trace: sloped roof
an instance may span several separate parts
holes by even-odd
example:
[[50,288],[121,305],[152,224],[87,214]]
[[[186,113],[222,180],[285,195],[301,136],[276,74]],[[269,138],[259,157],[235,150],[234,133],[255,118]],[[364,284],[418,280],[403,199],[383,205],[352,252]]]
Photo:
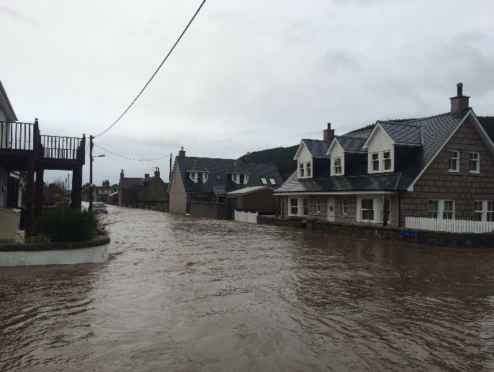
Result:
[[247,171],[239,162],[235,162],[228,171],[227,173],[230,174],[249,174],[251,173]]
[[140,180],[145,183],[149,183],[153,181],[155,178],[155,176],[151,176],[153,177],[145,177],[144,179]]
[[125,189],[133,188],[141,185],[142,178],[133,178],[123,177],[122,180],[122,188]]
[[201,162],[200,160],[197,160],[193,162],[189,169],[186,170],[186,172],[210,172],[204,166]]
[[328,141],[320,140],[302,139],[302,141],[306,146],[309,151],[313,157],[322,156],[326,156],[326,153],[332,141],[332,140]]
[[[381,191],[406,190],[431,161],[452,134],[471,111],[465,110],[459,114],[447,113],[414,120],[404,123],[380,123],[397,144],[416,144],[423,140],[423,145],[416,148],[408,161],[398,166],[394,173],[367,174],[347,176],[330,177],[328,172],[317,172],[316,168],[314,172],[315,178],[298,180],[296,171],[275,193],[324,192],[352,191]],[[363,139],[368,137],[371,130],[357,133]],[[340,142],[341,135],[337,141]],[[356,134],[352,133],[352,137]]]
[[1,81],[0,82],[0,105],[4,112],[6,116],[6,120],[9,121],[16,121],[18,120],[5,90]]
[[362,138],[347,136],[335,136],[335,137],[338,142],[342,147],[345,152],[368,152],[364,149],[362,149],[363,144],[366,142],[366,138]]
[[378,122],[383,128],[386,132],[396,144],[411,144],[420,145],[422,141],[422,125],[415,125],[407,124],[392,122]]
[[[262,184],[261,177],[274,178],[278,186],[283,183],[282,179],[275,165],[268,163],[247,162],[243,160],[208,158],[184,157],[176,157],[175,163],[174,167],[178,167],[186,193],[214,193],[217,195],[224,195],[229,192],[255,186],[266,186]],[[186,171],[198,159],[209,171],[208,178],[206,182],[202,184],[197,184],[192,181]],[[228,174],[236,162],[240,165],[249,173],[249,180],[247,185],[237,185],[231,178],[231,174]]]
[[255,192],[266,189],[269,189],[269,187],[265,186],[255,186],[251,187],[247,187],[243,189],[237,190],[227,193],[227,195],[243,195]]

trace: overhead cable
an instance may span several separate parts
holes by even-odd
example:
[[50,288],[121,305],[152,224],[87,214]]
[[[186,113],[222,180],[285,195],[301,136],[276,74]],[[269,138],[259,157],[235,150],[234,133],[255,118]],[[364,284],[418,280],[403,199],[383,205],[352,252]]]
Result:
[[130,160],[141,161],[154,161],[166,158],[171,156],[171,154],[166,155],[158,158],[152,159],[138,159],[125,156],[117,154],[113,152],[103,148],[102,147],[95,144],[92,145],[95,147],[97,147],[113,155]]
[[118,119],[109,127],[105,131],[93,137],[95,138],[101,136],[109,130],[115,125],[119,122],[119,121],[127,112],[133,105],[141,95],[150,83],[168,58],[179,42],[201,9],[206,1],[207,0],[203,0],[201,4],[192,18],[173,46],[159,66],[147,83],[137,96],[132,102]]

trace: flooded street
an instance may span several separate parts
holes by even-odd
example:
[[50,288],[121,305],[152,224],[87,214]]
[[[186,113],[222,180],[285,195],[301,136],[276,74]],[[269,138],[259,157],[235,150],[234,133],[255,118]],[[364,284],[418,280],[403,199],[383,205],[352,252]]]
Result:
[[111,207],[107,219],[112,237],[109,262],[100,265],[0,268],[0,371],[374,371],[494,371],[494,250],[435,248],[337,236],[317,232],[177,216],[150,211]]

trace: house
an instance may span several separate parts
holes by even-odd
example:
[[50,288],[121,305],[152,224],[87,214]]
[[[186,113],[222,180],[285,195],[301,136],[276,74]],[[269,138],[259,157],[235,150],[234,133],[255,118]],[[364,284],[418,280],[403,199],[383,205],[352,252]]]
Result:
[[[99,202],[108,203],[108,197],[118,190],[118,184],[110,185],[110,180],[102,181],[102,186],[93,186],[93,202]],[[82,193],[82,201],[89,202],[89,183],[87,183]]]
[[155,168],[154,176],[150,178],[150,174],[146,173],[143,178],[132,178],[124,176],[124,170],[122,169],[120,176],[120,182],[118,188],[118,205],[132,205],[137,203],[138,199],[168,199],[168,184],[163,181],[160,176],[160,172],[159,168]]
[[494,145],[469,105],[469,97],[463,95],[461,82],[457,87],[457,96],[451,98],[451,112],[404,122],[378,121],[372,129],[336,136],[329,124],[322,140],[303,139],[295,156],[298,168],[287,181],[274,193],[282,199],[282,216],[286,218],[293,217],[311,218],[337,222],[362,223],[397,226],[404,226],[406,216],[472,220],[494,221]]
[[[181,214],[189,214],[193,216],[226,219],[232,212],[235,207],[233,202],[238,200],[232,197],[230,202],[225,203],[225,196],[231,192],[248,188],[264,186],[273,189],[282,184],[282,180],[277,168],[273,164],[252,162],[249,152],[242,160],[190,157],[186,157],[183,147],[174,163],[168,191],[170,200],[169,205],[170,213]],[[272,202],[265,204],[270,207]]]
[[[26,236],[30,236],[35,218],[41,213],[43,192],[43,176],[45,170],[68,170],[73,172],[72,183],[72,208],[81,208],[82,171],[85,160],[85,135],[81,138],[44,135],[40,133],[38,119],[33,123],[22,123],[18,121],[2,83],[0,81],[0,208],[11,207],[16,207],[15,203],[16,199],[14,190],[9,189],[9,175],[15,178],[15,172],[24,172],[25,176],[25,191],[23,196],[25,203],[25,224]],[[8,200],[12,200],[14,204],[9,206]],[[9,194],[15,197],[9,198]]]

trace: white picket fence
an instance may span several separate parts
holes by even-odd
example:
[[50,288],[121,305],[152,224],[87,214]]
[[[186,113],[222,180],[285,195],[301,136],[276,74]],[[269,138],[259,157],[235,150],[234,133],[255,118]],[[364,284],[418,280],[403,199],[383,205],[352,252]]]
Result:
[[430,218],[410,217],[406,217],[405,220],[406,228],[424,230],[428,230],[444,232],[461,233],[489,233],[494,231],[494,222],[475,221],[463,220],[445,220]]
[[243,212],[235,211],[235,220],[238,221],[243,222],[252,223],[256,224],[257,222],[258,213],[256,212]]

